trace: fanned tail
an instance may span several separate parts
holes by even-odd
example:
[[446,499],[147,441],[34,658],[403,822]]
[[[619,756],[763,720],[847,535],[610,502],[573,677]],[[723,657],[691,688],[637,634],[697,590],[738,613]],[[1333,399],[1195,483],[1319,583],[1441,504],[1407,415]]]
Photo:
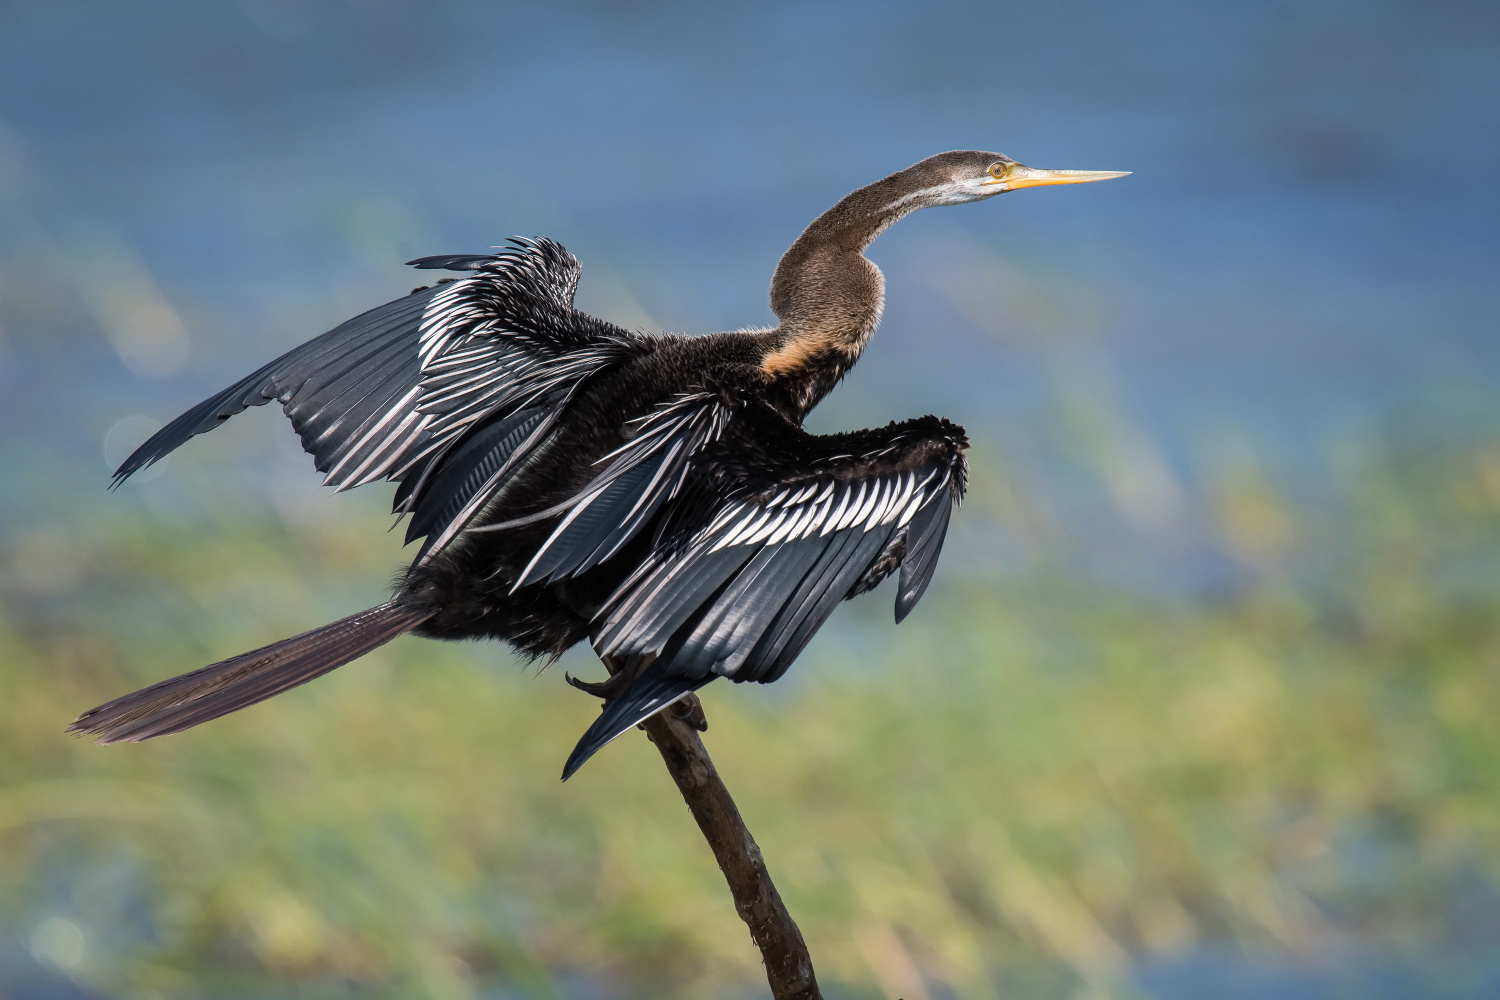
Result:
[[435,612],[428,609],[415,610],[390,602],[302,634],[146,687],[83,713],[67,731],[94,736],[99,744],[134,742],[179,732],[254,704],[330,672],[418,626]]

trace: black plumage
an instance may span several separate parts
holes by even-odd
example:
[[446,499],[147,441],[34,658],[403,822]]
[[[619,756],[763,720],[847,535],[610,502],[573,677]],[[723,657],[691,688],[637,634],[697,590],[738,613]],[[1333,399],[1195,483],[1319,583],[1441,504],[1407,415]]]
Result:
[[565,778],[609,740],[717,677],[769,683],[781,676],[838,604],[898,572],[897,621],[909,614],[931,579],[953,508],[964,494],[966,438],[961,428],[932,416],[853,433],[813,436],[801,420],[855,362],[879,319],[881,275],[861,252],[891,222],[921,207],[978,200],[1014,187],[1116,176],[1030,170],[996,153],[960,152],[940,155],[853,193],[813,223],[784,256],[772,284],[776,329],[686,337],[632,333],[573,309],[579,263],[554,241],[517,239],[497,254],[421,257],[413,266],[469,272],[376,308],[293,350],[183,414],[142,445],[115,473],[114,485],[248,406],[279,400],[327,484],[342,490],[384,478],[396,482],[395,511],[410,516],[407,541],[424,540],[388,603],[323,628],[143,689],[84,714],[71,727],[106,742],[133,741],[180,731],[308,681],[405,632],[441,639],[500,638],[527,656],[553,657],[587,639],[613,674],[605,684],[573,683],[608,700],[564,767]]

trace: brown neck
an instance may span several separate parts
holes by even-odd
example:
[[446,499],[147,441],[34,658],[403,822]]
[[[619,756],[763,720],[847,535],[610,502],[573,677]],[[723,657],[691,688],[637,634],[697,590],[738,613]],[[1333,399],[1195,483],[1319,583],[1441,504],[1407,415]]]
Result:
[[781,258],[771,283],[770,304],[781,324],[767,334],[768,352],[761,363],[765,373],[796,384],[792,394],[803,413],[823,397],[856,361],[879,322],[883,304],[883,279],[879,269],[862,255],[865,248],[892,223],[927,204],[925,189],[904,171],[853,192],[813,222]]

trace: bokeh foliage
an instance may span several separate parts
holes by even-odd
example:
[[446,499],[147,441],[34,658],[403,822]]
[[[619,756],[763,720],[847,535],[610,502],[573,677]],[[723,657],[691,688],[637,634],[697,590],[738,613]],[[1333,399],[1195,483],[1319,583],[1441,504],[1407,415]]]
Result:
[[[906,626],[891,627],[886,591],[847,607],[782,686],[708,688],[709,742],[836,997],[1132,996],[1137,962],[1228,942],[1247,952],[1311,961],[1347,950],[1477,955],[1479,927],[1459,917],[1455,901],[1492,898],[1500,846],[1500,642],[1500,438],[1400,431],[1343,449],[1331,462],[1323,504],[1295,505],[1248,459],[1204,478],[1202,514],[1241,573],[1219,594],[1180,600],[1089,583],[1041,564],[1007,577],[951,571]],[[188,464],[140,490],[157,502],[92,503],[93,518],[19,536],[8,551],[2,634],[6,694],[0,705],[0,925],[78,982],[106,996],[754,996],[763,986],[755,954],[709,854],[643,734],[629,733],[564,786],[555,776],[595,708],[556,674],[591,669],[581,656],[547,672],[517,667],[499,647],[459,647],[408,639],[276,701],[168,740],[103,749],[62,736],[64,722],[98,700],[374,602],[398,548],[374,502],[337,497],[339,517],[279,518],[214,486],[214,468]],[[1014,511],[979,489],[959,519],[979,534],[1013,530]],[[978,479],[1002,477],[982,453]]]

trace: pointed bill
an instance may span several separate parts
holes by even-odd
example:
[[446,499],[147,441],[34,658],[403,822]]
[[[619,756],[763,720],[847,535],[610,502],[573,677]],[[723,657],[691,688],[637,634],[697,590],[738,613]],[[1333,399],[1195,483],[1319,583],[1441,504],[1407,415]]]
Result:
[[1131,172],[1118,171],[1050,170],[1030,167],[1016,163],[1007,170],[1004,176],[989,182],[1001,186],[1003,190],[1015,190],[1026,187],[1052,185],[1087,183],[1128,176]]

